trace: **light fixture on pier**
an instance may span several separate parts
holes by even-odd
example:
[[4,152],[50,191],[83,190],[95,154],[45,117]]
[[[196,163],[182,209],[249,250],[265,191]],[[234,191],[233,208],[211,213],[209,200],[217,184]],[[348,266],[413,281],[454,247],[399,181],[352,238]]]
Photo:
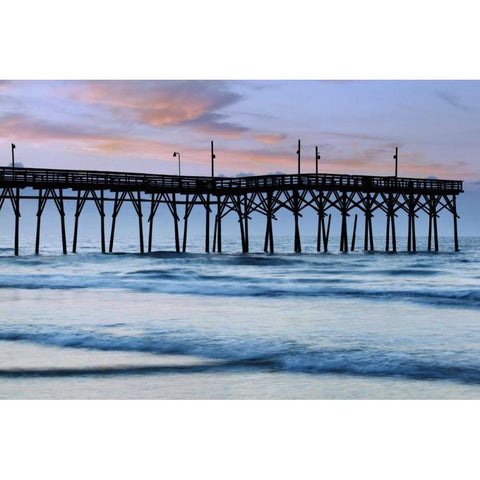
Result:
[[321,157],[318,151],[318,145],[317,147],[316,145],[315,150],[316,173],[318,176],[318,163]]
[[298,164],[298,175],[300,175],[300,171],[301,155],[301,142],[302,141],[298,140],[298,148],[296,154],[297,152]]
[[14,153],[14,149],[16,148],[15,144],[12,143],[11,145],[12,159],[12,168],[16,167],[15,166]]
[[212,140],[211,143],[211,174],[212,180],[214,177],[214,161],[216,157],[214,153],[214,144]]
[[179,152],[174,152],[173,155],[173,157],[177,157],[178,155],[178,175],[181,176],[181,172],[180,161],[181,161],[180,154]]
[[395,161],[395,178],[398,178],[398,147],[395,147],[395,153],[393,157],[393,158]]

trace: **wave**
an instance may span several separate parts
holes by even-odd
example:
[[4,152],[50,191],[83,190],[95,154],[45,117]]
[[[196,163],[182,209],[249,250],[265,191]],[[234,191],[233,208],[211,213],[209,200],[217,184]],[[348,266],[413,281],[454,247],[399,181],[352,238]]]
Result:
[[50,289],[54,290],[85,289],[98,289],[123,290],[135,292],[170,294],[178,294],[225,297],[283,298],[316,298],[329,297],[352,298],[377,301],[406,301],[441,307],[452,307],[472,309],[480,307],[480,288],[463,288],[442,287],[408,284],[398,286],[391,284],[367,283],[361,279],[331,276],[290,276],[279,277],[274,275],[261,277],[242,275],[234,275],[188,271],[175,272],[164,270],[153,270],[141,274],[142,280],[134,278],[139,272],[114,275],[105,273],[100,275],[84,275],[32,274],[27,276],[21,275],[0,275],[0,289]]
[[20,326],[3,327],[0,331],[0,341],[26,341],[43,345],[105,351],[143,352],[153,354],[170,354],[194,356],[215,361],[209,364],[168,366],[157,365],[117,367],[60,368],[4,369],[0,370],[0,377],[102,375],[117,375],[203,372],[208,370],[245,368],[259,370],[311,374],[341,374],[371,377],[399,377],[421,380],[443,380],[475,384],[480,384],[480,358],[470,352],[454,352],[455,355],[429,350],[410,352],[364,347],[339,348],[318,346],[277,338],[262,339],[250,336],[227,337],[209,336],[191,330],[171,329],[150,329],[139,335],[115,335],[96,332],[91,329],[81,329],[70,327],[61,328],[53,325],[42,325]]

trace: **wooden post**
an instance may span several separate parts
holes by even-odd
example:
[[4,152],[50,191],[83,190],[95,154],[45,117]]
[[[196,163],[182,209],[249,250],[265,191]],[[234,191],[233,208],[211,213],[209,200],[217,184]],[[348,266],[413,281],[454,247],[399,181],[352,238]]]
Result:
[[352,253],[355,249],[356,232],[358,215],[356,213],[354,219],[354,224],[352,237],[351,248]]
[[155,209],[155,195],[153,192],[151,195],[151,204],[149,220],[149,224],[148,245],[148,253],[152,253],[153,233],[153,221]]
[[[324,228],[323,216],[324,218],[323,197],[323,192],[319,192],[319,209],[317,213],[318,214],[317,225],[317,243],[316,247],[318,252],[322,251],[321,250],[322,224]],[[318,185],[318,147],[316,147],[316,169],[317,177],[316,181]]]
[[294,208],[295,231],[294,248],[295,253],[300,253],[301,251],[301,244],[299,228],[299,223],[298,219],[299,215],[299,207],[298,190],[293,190]]
[[14,255],[17,256],[19,255],[19,219],[21,215],[20,214],[20,198],[19,189],[17,186],[15,196],[15,206],[14,210],[15,216],[15,227],[14,250]]
[[37,220],[36,233],[35,254],[38,255],[39,253],[40,238],[41,218],[42,213],[43,209],[42,206],[42,189],[39,189],[38,200]]
[[268,191],[267,196],[267,219],[265,239],[264,246],[264,252],[270,251],[270,253],[274,253],[274,242],[273,238],[272,219],[273,212],[272,211],[272,193]]
[[318,214],[317,231],[317,243],[316,247],[318,253],[319,252],[321,251],[321,244],[322,226],[323,212],[322,214],[319,210]]
[[220,196],[217,196],[217,213],[218,217],[217,234],[217,252],[220,253],[222,252],[222,232],[221,227],[222,219],[221,200]]
[[138,204],[137,211],[139,223],[139,237],[140,249],[140,253],[144,254],[144,248],[143,227],[142,217],[141,197],[141,193],[139,190],[137,193],[137,198]]
[[438,234],[437,217],[436,204],[436,200],[434,200],[433,209],[433,224],[434,240],[434,244],[435,252],[438,252],[439,250]]
[[60,215],[61,224],[62,242],[63,254],[67,254],[66,230],[65,227],[65,215],[63,197],[63,190],[59,188],[58,204],[58,208]]
[[433,207],[432,198],[430,195],[429,200],[429,220],[428,239],[428,251],[431,251],[432,241],[432,217]]
[[[329,237],[331,222],[331,214],[329,214],[328,219],[328,223],[326,233],[324,237],[324,252],[327,252],[328,250],[328,245]],[[325,228],[324,231],[325,233]]]
[[411,252],[412,248],[412,215],[413,205],[412,196],[410,193],[408,204],[409,204],[408,213],[408,231],[407,244],[407,248],[408,252]]
[[345,213],[343,209],[342,208],[341,217],[341,226],[340,245],[340,252],[344,252],[344,248],[345,232]]
[[109,248],[109,253],[113,253],[114,237],[116,220],[118,204],[118,192],[115,192],[114,206],[113,208],[112,219],[111,230]]
[[415,224],[415,212],[412,216],[412,251],[415,252],[416,252],[416,243]]
[[387,216],[386,235],[386,246],[385,248],[386,252],[389,252],[390,226],[390,210],[388,210]]
[[369,234],[368,225],[368,220],[369,212],[368,208],[367,208],[364,215],[365,216],[364,235],[364,251],[368,251],[368,232]]
[[249,240],[248,219],[248,201],[247,194],[245,194],[244,197],[244,212],[245,232],[245,252],[248,253],[249,251]]
[[217,213],[214,218],[214,228],[213,235],[212,252],[214,253],[216,252],[217,234],[218,215]]
[[[205,205],[206,211],[205,233],[205,253],[209,253],[210,248],[209,246],[210,216],[210,194],[207,194],[206,207]],[[213,153],[212,155],[212,170],[213,168]],[[212,153],[213,151],[213,141],[212,143]]]
[[264,244],[264,252],[267,253],[268,251],[269,232],[269,216],[267,213],[267,220],[265,233]]
[[172,211],[174,223],[175,245],[175,250],[178,254],[180,251],[180,247],[179,230],[178,219],[176,201],[176,197],[175,193],[172,193]]
[[456,201],[456,197],[457,196],[453,195],[453,200],[452,202],[453,210],[454,232],[454,244],[455,252],[458,252],[459,250],[458,234],[457,227],[457,216]]
[[100,193],[100,207],[101,227],[101,249],[102,253],[105,253],[106,249],[105,242],[105,209],[104,194],[104,190],[102,189]]
[[182,251],[186,253],[187,240],[187,236],[189,209],[189,196],[188,194],[186,195],[185,206],[184,227]]
[[242,203],[240,195],[239,194],[236,198],[236,202],[238,219],[240,229],[241,239],[242,253],[246,253],[246,248],[245,235],[244,224],[242,216]]
[[371,213],[369,216],[369,228],[370,246],[370,250],[374,252],[374,248],[373,231],[372,219],[373,215]]
[[396,239],[395,220],[395,214],[392,208],[391,222],[391,226],[392,242],[392,249],[395,254],[397,252]]

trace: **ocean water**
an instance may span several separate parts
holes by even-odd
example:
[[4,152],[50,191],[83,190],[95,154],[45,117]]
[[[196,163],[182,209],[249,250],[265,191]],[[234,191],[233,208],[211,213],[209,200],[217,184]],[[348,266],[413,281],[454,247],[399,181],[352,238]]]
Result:
[[[13,258],[10,236],[1,237],[0,266],[0,398],[187,399],[254,399],[453,398],[457,399],[480,398],[480,238],[460,238],[461,252],[452,252],[452,238],[441,238],[441,253],[338,253],[338,239],[331,239],[332,253],[315,253],[315,237],[302,237],[304,253],[292,254],[292,237],[275,237],[277,253],[239,253],[238,237],[224,237],[224,254],[203,254],[203,237],[191,237],[188,254],[173,253],[170,243],[156,244],[154,254],[139,254],[136,235],[119,237],[114,254],[98,254],[98,238],[82,238],[78,254],[61,255],[57,236],[42,238],[42,255],[32,255],[33,243],[22,245],[22,256]],[[261,252],[263,237],[252,237],[251,250]],[[419,238],[418,247],[425,250],[425,238]],[[405,239],[399,239],[399,248],[405,249]],[[377,248],[384,239],[377,238]]]

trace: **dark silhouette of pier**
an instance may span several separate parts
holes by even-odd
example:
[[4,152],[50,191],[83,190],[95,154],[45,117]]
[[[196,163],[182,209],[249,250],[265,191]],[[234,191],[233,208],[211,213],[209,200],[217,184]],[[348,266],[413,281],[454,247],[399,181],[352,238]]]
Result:
[[[108,251],[113,253],[114,245],[116,220],[125,201],[132,204],[138,216],[139,240],[140,252],[144,253],[143,215],[148,214],[148,227],[147,252],[152,250],[153,226],[158,207],[162,204],[167,205],[173,224],[176,252],[187,251],[188,221],[194,208],[201,209],[205,215],[205,251],[222,252],[222,219],[230,213],[238,218],[243,253],[249,251],[249,222],[252,213],[263,215],[266,221],[264,251],[274,253],[273,223],[281,209],[291,212],[294,218],[294,252],[302,252],[299,219],[305,209],[311,209],[318,215],[317,234],[317,251],[328,252],[332,212],[336,212],[341,216],[340,249],[343,253],[355,249],[357,230],[358,212],[354,215],[352,232],[349,243],[348,220],[354,209],[364,215],[363,250],[374,251],[372,216],[385,213],[386,221],[385,251],[397,252],[395,219],[401,213],[408,217],[407,247],[409,252],[417,251],[415,221],[421,213],[428,215],[428,250],[439,251],[437,219],[441,211],[449,212],[453,219],[454,249],[459,250],[458,240],[456,196],[463,192],[463,181],[447,180],[317,173],[305,173],[240,177],[214,177],[212,159],[212,176],[188,176],[78,170],[0,167],[0,209],[9,199],[15,216],[14,241],[15,256],[19,254],[19,222],[21,215],[21,198],[38,200],[35,253],[39,254],[42,213],[48,200],[53,201],[60,215],[63,253],[67,253],[64,201],[76,201],[72,252],[76,252],[80,216],[86,201],[94,202],[100,217],[101,251],[106,253],[105,202],[113,202],[113,209]],[[33,189],[33,194],[23,191],[27,188]],[[180,236],[180,224],[183,220],[183,232]],[[213,216],[213,236],[210,231]]]

